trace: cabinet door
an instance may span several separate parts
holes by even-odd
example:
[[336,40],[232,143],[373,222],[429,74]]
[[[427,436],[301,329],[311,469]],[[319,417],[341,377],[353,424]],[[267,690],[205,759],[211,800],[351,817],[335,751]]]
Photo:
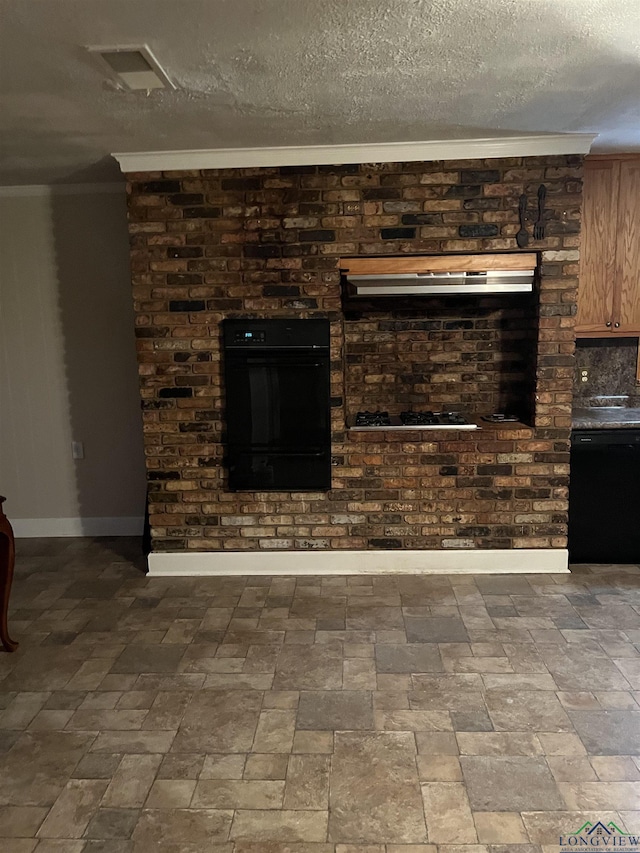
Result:
[[619,161],[587,161],[585,165],[580,273],[576,333],[587,335],[609,334],[613,327],[614,304],[614,289],[616,273],[616,252],[617,206],[620,165]]
[[614,331],[624,334],[640,334],[640,158],[636,160],[622,160],[620,166],[617,247],[616,261],[617,269],[617,284],[614,308]]

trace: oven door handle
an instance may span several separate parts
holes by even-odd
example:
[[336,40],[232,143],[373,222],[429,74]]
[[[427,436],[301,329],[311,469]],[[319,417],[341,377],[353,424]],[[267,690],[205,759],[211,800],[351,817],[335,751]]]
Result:
[[235,370],[244,368],[248,365],[253,366],[282,367],[309,368],[317,368],[324,367],[326,363],[316,361],[312,362],[264,357],[248,357],[248,358],[228,360],[228,367]]
[[249,347],[240,345],[236,346],[232,345],[227,345],[223,348],[227,351],[231,351],[235,354],[238,352],[246,352],[285,353],[291,351],[299,352],[304,351],[315,353],[319,351],[323,351],[329,353],[329,347],[313,345],[311,346],[306,345],[279,347]]
[[311,451],[293,448],[288,448],[274,449],[271,447],[263,449],[259,446],[255,445],[232,445],[228,446],[230,455],[236,454],[269,456],[286,456],[309,457],[317,458],[328,455],[328,451],[324,450],[318,451]]

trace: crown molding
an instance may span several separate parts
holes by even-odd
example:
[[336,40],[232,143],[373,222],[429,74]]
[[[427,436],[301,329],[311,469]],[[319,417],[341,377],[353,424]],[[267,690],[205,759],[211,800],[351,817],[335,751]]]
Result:
[[74,195],[117,194],[124,194],[126,190],[126,184],[122,182],[110,182],[106,183],[53,184],[46,185],[17,185],[0,187],[0,198],[7,197],[63,196]]
[[596,134],[547,134],[534,136],[524,136],[359,144],[270,147],[256,148],[232,148],[112,153],[124,172],[179,171],[210,169],[342,164],[388,162],[422,161],[578,154],[588,153]]

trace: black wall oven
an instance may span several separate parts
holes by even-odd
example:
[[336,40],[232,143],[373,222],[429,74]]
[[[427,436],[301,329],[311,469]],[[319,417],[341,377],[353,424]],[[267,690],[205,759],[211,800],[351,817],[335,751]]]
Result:
[[331,486],[329,320],[239,320],[223,321],[224,374],[225,378],[227,460],[230,490],[285,491],[327,491]]

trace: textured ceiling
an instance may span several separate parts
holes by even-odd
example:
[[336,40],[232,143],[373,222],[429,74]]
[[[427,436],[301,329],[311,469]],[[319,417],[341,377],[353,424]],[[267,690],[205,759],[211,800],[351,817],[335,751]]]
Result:
[[[0,38],[0,184],[37,183],[60,180],[84,181],[118,175],[109,151],[124,151],[327,144],[484,137],[547,132],[599,132],[594,150],[640,150],[640,0],[294,0],[0,0],[1,31]],[[148,43],[179,89],[149,93],[117,92],[82,46]]]

